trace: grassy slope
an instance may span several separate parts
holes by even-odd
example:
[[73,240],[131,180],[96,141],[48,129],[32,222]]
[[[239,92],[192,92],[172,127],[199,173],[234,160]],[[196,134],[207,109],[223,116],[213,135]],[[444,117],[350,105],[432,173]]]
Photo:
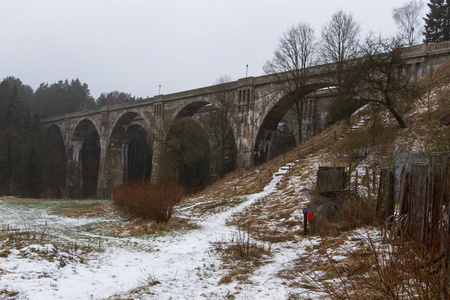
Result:
[[[385,111],[366,109],[354,116],[349,124],[335,124],[311,140],[286,153],[284,157],[270,161],[260,166],[231,173],[202,192],[183,201],[186,206],[197,202],[197,206],[191,211],[200,215],[208,212],[213,213],[218,209],[239,202],[239,196],[256,192],[267,183],[278,168],[289,163],[293,163],[290,172],[283,176],[275,192],[252,205],[242,212],[233,216],[229,223],[248,230],[255,239],[263,242],[269,240],[274,243],[294,243],[302,240],[302,209],[312,204],[308,203],[314,195],[315,176],[319,165],[338,166],[351,166],[354,174],[357,169],[363,175],[366,166],[379,170],[380,167],[390,167],[392,163],[392,152],[450,151],[450,131],[448,127],[442,128],[438,126],[440,118],[450,112],[450,62],[436,71],[434,75],[423,78],[419,83],[423,93],[404,114],[408,129],[400,129],[395,120]],[[354,224],[336,224],[341,234],[331,239],[335,253],[342,256],[342,249],[338,250],[340,244],[349,243],[349,238],[353,233],[345,232],[345,228],[355,228],[365,222]],[[307,255],[319,261],[326,260],[317,248]],[[360,129],[348,130],[363,119],[367,119]],[[225,266],[231,270],[238,270],[240,264]],[[363,194],[368,192],[364,185],[359,191]],[[430,111],[428,111],[428,93],[430,89]],[[365,211],[359,218],[368,218]],[[292,269],[286,268],[285,273],[292,273]],[[261,180],[262,176],[265,172],[269,173]],[[328,268],[321,263],[319,267]],[[339,139],[335,139],[335,131]],[[376,200],[372,195],[372,202]],[[371,183],[374,178],[369,178]],[[316,224],[319,228],[322,224]]]
[[[292,163],[291,172],[284,176],[278,186],[277,199],[267,199],[263,206],[255,208],[254,219],[259,215],[271,215],[271,211],[277,213],[270,218],[275,222],[277,218],[286,219],[287,215],[298,214],[293,210],[299,203],[304,201],[298,187],[305,190],[305,184],[313,187],[318,165],[347,166],[351,163],[353,171],[359,166],[367,166],[376,168],[392,166],[391,154],[395,152],[409,152],[450,151],[450,131],[448,127],[438,127],[439,119],[450,112],[450,61],[434,72],[433,76],[427,76],[418,82],[423,92],[404,115],[405,120],[408,125],[408,129],[400,129],[393,118],[384,110],[379,111],[375,114],[371,109],[367,109],[353,117],[349,124],[338,123],[328,128],[317,136],[287,153],[283,156],[256,167],[245,170],[238,170],[229,174],[200,193],[184,200],[183,204],[187,205],[200,202],[207,202],[198,206],[200,213],[238,202],[238,196],[254,193],[270,181],[274,172],[283,165]],[[350,132],[349,130],[363,118],[367,119],[363,127]],[[430,113],[428,109],[428,96],[430,90]],[[335,141],[335,132],[339,139]]]
[[[448,132],[448,127],[438,127],[439,119],[450,112],[450,61],[435,71],[433,76],[426,76],[418,82],[423,93],[413,104],[411,109],[404,114],[408,129],[400,129],[393,118],[385,111],[380,112],[377,117],[381,124],[374,124],[370,121],[366,123],[364,127],[349,134],[348,128],[353,126],[363,117],[373,118],[371,112],[366,111],[353,117],[350,124],[338,123],[328,128],[320,134],[291,150],[283,156],[259,166],[230,173],[201,192],[185,199],[184,204],[208,200],[222,200],[259,191],[272,177],[272,173],[282,166],[290,162],[295,163],[291,173],[285,177],[294,176],[308,163],[303,160],[308,155],[326,154],[321,164],[342,165],[348,166],[349,159],[358,163],[365,162],[363,157],[358,157],[357,142],[370,143],[364,146],[374,148],[366,150],[365,156],[371,156],[372,164],[384,166],[389,166],[389,156],[394,152],[401,152],[450,151],[450,142]],[[362,136],[373,137],[370,141],[366,139],[354,141]],[[430,89],[430,113],[428,109],[428,97]],[[335,140],[335,131],[339,139]],[[375,145],[370,145],[373,141]]]

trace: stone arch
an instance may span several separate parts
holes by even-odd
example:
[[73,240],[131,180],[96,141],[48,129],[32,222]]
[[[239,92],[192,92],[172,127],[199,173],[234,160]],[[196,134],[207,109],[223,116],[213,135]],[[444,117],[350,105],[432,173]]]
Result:
[[148,132],[152,129],[151,128],[150,124],[145,115],[144,115],[138,110],[133,109],[129,109],[119,114],[117,114],[111,123],[113,126],[112,125],[109,134],[108,132],[108,137],[110,137],[114,129],[118,124],[119,122],[123,122],[124,118],[125,119],[129,122],[133,121],[136,122],[134,123],[139,122],[142,127]]
[[[171,125],[176,118],[187,117],[192,117],[198,112],[205,109],[208,105],[209,106],[219,107],[219,104],[212,100],[191,100],[186,103],[182,106],[177,109],[174,114],[171,115],[169,123]],[[236,130],[232,130],[233,139],[234,143],[236,143],[237,135]],[[229,124],[231,128],[233,124]]]
[[[194,101],[190,101],[176,110],[174,114],[171,116],[169,124],[169,131],[173,123],[178,119],[187,118],[192,118],[206,133],[207,129],[207,124],[203,123],[200,117],[195,118],[197,113],[203,114],[202,113],[210,111],[210,107],[217,107],[217,104],[211,101],[195,100]],[[211,147],[212,146],[211,141],[209,141]]]
[[202,107],[192,117],[207,134],[208,135],[210,151],[210,179],[213,181],[220,179],[227,173],[235,170],[237,163],[237,148],[235,136],[236,132],[232,129],[234,124],[229,124],[231,117],[223,123],[221,123],[222,117],[219,109],[214,106],[214,102]]
[[70,198],[88,198],[97,196],[97,189],[99,173],[100,157],[101,150],[100,135],[98,128],[95,123],[89,118],[86,118],[79,120],[73,131],[69,142],[67,154],[68,158],[67,175],[67,189]]
[[60,123],[50,123],[43,126],[43,127],[45,130],[45,134],[47,135],[51,133],[52,134],[60,135],[62,137],[63,143],[65,139],[64,138],[62,126]]
[[[255,142],[253,148],[253,156],[252,154],[253,165],[258,165],[273,157],[271,152],[276,138],[277,131],[281,130],[281,127],[287,128],[291,127],[284,124],[280,124],[280,122],[292,106],[288,95],[285,95],[267,105],[260,119],[261,121],[260,125],[255,137]],[[318,90],[332,85],[328,83],[316,83],[305,86],[300,94],[302,98]]]
[[[195,99],[194,100],[190,100],[186,102],[176,110],[175,111],[170,117],[169,124],[172,124],[176,118],[187,117],[191,117],[201,110],[207,108],[205,107],[213,105],[211,106],[219,107],[219,105],[216,101],[209,99],[205,100]],[[234,141],[236,141],[236,134],[235,130],[232,130],[233,138]]]
[[153,141],[149,140],[149,126],[145,119],[136,111],[128,111],[118,116],[113,125],[107,142],[105,159],[106,167],[106,185],[110,190],[106,193],[111,193],[112,189],[120,185],[131,181],[146,180],[150,180],[152,171],[153,149],[152,145]]
[[66,153],[66,149],[63,134],[59,125],[54,123],[47,127],[45,133],[45,159],[44,159],[43,185],[45,189],[44,193],[44,197],[57,199],[63,197],[66,183],[67,162]]
[[[169,181],[185,186],[188,192],[192,192],[199,186],[206,185],[209,179],[210,163],[210,155],[211,149],[209,140],[204,126],[201,126],[199,119],[195,120],[194,115],[206,107],[214,103],[201,99],[194,99],[183,103],[170,117],[165,140],[164,148],[162,152],[160,174],[162,180]],[[194,183],[194,177],[199,177],[198,181]],[[195,160],[195,163],[190,163],[189,160]],[[194,156],[193,154],[194,146],[196,148]],[[199,168],[204,171],[199,173]],[[196,167],[191,169],[189,166]]]
[[95,128],[96,131],[99,136],[101,136],[101,131],[96,121],[90,117],[84,117],[77,120],[74,126],[70,126],[73,128],[71,132],[70,131],[68,140],[69,142],[75,139],[76,140],[77,139],[76,135],[78,134],[79,135],[81,131],[80,130],[80,124],[82,123],[85,125],[81,125],[81,126],[85,126],[87,123],[88,122],[92,124],[93,128]]
[[[217,147],[215,147],[214,140],[209,129],[210,118],[213,111],[218,111],[213,107],[218,107],[218,104],[206,98],[196,98],[185,102],[170,116],[167,133],[167,142],[164,150],[160,153],[165,153],[161,158],[162,160],[161,167],[161,176],[163,180],[169,180],[188,185],[188,191],[192,181],[187,179],[193,173],[182,169],[186,166],[181,167],[173,166],[173,169],[168,169],[167,165],[170,160],[167,156],[174,152],[171,144],[180,132],[188,129],[196,131],[196,137],[192,136],[192,140],[199,144],[194,145],[192,143],[191,147],[197,147],[199,151],[203,151],[202,155],[205,159],[197,163],[203,168],[199,175],[200,181],[197,186],[200,188],[205,187],[211,180],[216,179],[218,175],[216,170],[218,165],[217,154]],[[235,161],[236,149],[233,130],[229,130],[233,146],[234,161]],[[180,128],[179,123],[183,123],[184,128]],[[191,135],[191,132],[185,131],[184,134]],[[176,174],[172,174],[175,167],[177,169]],[[184,145],[183,140],[179,143]],[[191,150],[186,149],[187,153]]]
[[191,117],[201,109],[206,106],[209,105],[217,105],[213,102],[215,101],[205,100],[191,100],[186,102],[181,106],[170,116],[170,120],[169,121],[171,125],[173,123],[175,119],[180,118],[187,117]]

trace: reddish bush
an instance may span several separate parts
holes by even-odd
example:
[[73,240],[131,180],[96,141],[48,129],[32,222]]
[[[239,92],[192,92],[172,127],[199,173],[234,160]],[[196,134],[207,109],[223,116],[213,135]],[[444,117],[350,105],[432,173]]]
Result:
[[150,219],[155,221],[158,223],[165,223],[171,218],[176,204],[180,202],[185,188],[168,184],[153,184],[149,182],[137,182],[130,184],[117,187],[113,192],[113,199],[115,204],[119,206],[119,208],[129,213],[135,217],[140,217],[144,219]]

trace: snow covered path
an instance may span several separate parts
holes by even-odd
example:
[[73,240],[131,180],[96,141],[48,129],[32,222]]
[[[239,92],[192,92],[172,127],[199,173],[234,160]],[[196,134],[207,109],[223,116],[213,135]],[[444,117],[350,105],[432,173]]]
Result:
[[[217,285],[225,271],[220,269],[221,262],[218,254],[214,251],[212,243],[230,241],[236,229],[226,225],[226,220],[232,215],[273,192],[281,176],[275,176],[262,192],[247,196],[247,200],[233,208],[197,221],[201,228],[182,233],[175,233],[162,236],[139,238],[122,238],[100,237],[106,240],[105,252],[91,254],[85,263],[72,263],[60,268],[59,262],[27,256],[23,258],[23,251],[15,250],[6,258],[0,258],[0,290],[4,289],[18,291],[18,299],[101,299],[116,295],[120,299],[122,293],[133,298],[177,299],[222,298],[228,294],[239,292],[235,297],[245,299],[284,299],[287,295],[285,288],[274,275],[281,266],[279,261],[291,259],[285,254],[275,254],[274,261],[252,276],[253,285],[239,286],[235,283]],[[26,211],[17,211],[12,204],[0,200],[0,226],[10,225],[20,227],[35,228],[50,223],[48,227],[57,226],[58,234],[75,234],[77,226],[83,225],[93,219],[73,219],[47,214],[46,210],[38,206]],[[141,295],[138,288],[133,295],[131,290],[148,284],[153,281],[158,283],[149,288],[153,296],[147,294]]]

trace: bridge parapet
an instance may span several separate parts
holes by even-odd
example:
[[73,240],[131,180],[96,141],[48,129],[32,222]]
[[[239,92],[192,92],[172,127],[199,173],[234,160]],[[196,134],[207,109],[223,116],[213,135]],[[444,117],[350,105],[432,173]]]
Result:
[[420,60],[424,61],[426,58],[440,56],[444,55],[448,56],[450,53],[450,41],[446,42],[442,42],[433,44],[424,44],[412,46],[404,49],[403,55],[407,62],[416,60],[416,61]]

